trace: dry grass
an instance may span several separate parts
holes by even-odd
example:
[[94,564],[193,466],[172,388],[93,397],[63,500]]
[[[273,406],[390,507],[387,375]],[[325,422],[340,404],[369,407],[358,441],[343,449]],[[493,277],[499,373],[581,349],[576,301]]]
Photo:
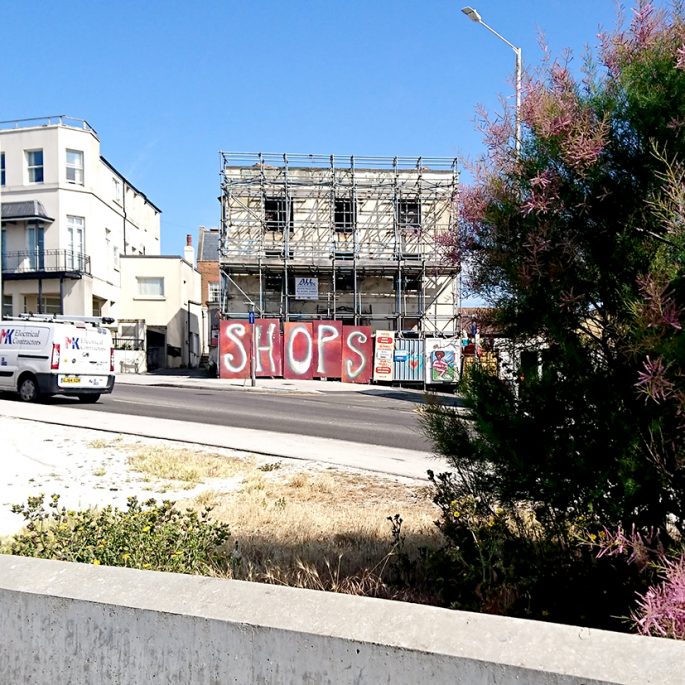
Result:
[[163,480],[180,481],[191,484],[197,484],[209,479],[228,479],[242,474],[254,468],[254,460],[199,452],[190,449],[176,448],[161,446],[146,446],[137,448],[128,460],[130,468],[149,477]]
[[402,520],[403,549],[412,559],[418,556],[420,547],[439,545],[439,534],[434,525],[436,509],[425,486],[397,482],[388,478],[335,470],[304,472],[285,468],[277,473],[265,473],[255,470],[247,475],[240,489],[229,493],[207,491],[190,503],[197,507],[211,506],[213,518],[228,523],[239,552],[240,564],[234,564],[234,577],[302,587],[379,596],[398,596],[385,584],[389,577],[389,553],[393,548],[392,527],[387,517],[400,513]]
[[[212,518],[229,524],[232,536],[229,574],[236,578],[324,590],[385,597],[423,599],[416,595],[395,588],[394,562],[398,551],[388,517],[402,516],[402,551],[409,559],[418,558],[421,547],[436,547],[441,543],[434,521],[438,514],[428,487],[414,481],[401,482],[393,478],[314,466],[304,471],[301,465],[284,462],[258,464],[255,460],[163,446],[137,446],[131,447],[130,468],[160,482],[155,489],[179,489],[179,481],[187,488],[202,483],[212,488],[179,505],[201,509],[212,506]],[[211,483],[213,479],[234,479],[233,484]]]

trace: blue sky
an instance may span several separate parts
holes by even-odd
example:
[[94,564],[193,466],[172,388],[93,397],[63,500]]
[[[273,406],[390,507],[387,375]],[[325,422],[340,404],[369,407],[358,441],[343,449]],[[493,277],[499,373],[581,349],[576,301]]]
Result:
[[[186,232],[196,238],[199,225],[219,225],[219,150],[333,154],[431,156],[477,156],[482,146],[473,118],[478,103],[496,111],[500,94],[511,94],[515,55],[505,44],[459,12],[465,2],[441,0],[290,0],[207,0],[203,2],[71,0],[64,4],[38,0],[5,0],[2,16],[3,47],[1,120],[64,114],[85,119],[99,132],[103,155],[162,210],[162,252],[168,254],[182,254]],[[572,47],[579,67],[585,45],[595,46],[600,28],[612,29],[616,21],[614,0],[472,0],[484,20],[523,50],[524,66],[534,66],[542,57],[537,38],[542,30],[553,52]]]

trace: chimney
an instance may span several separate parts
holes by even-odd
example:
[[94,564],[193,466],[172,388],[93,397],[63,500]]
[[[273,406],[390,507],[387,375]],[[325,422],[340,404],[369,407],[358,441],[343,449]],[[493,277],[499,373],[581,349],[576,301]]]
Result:
[[192,238],[191,234],[186,234],[186,245],[184,249],[184,259],[195,268],[195,255],[194,250],[192,244]]

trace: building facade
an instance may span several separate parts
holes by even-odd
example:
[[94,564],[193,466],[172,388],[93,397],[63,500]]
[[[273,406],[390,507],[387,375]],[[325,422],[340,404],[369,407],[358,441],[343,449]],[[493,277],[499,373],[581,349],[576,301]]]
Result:
[[133,327],[133,322],[138,321],[144,322],[144,331],[134,333],[138,336],[143,335],[147,369],[188,367],[195,368],[199,366],[203,341],[203,333],[206,328],[200,297],[200,275],[193,265],[193,248],[189,242],[183,256],[160,256],[134,255],[122,256],[120,260],[122,281],[121,296],[121,308],[133,321],[119,323],[117,339],[127,339],[126,331]]
[[440,236],[455,230],[458,175],[456,160],[440,158],[379,158],[221,153],[221,196],[220,263],[222,275],[221,309],[223,318],[247,318],[252,310],[256,316],[291,321],[339,320],[347,324],[371,326],[373,330],[392,330],[401,335],[454,336],[457,332],[458,266],[441,258]]
[[218,329],[221,309],[220,304],[222,289],[221,285],[220,256],[220,232],[218,228],[207,228],[200,226],[199,233],[197,259],[197,268],[201,278],[201,300],[203,304],[203,316],[207,326],[203,334],[202,364],[210,364],[211,347],[216,348],[218,341]]
[[0,122],[0,199],[2,207],[2,312],[6,317],[24,312],[87,315],[120,316],[122,276],[120,258],[129,255],[158,255],[160,251],[160,210],[101,155],[99,137],[86,121],[61,116],[50,118]]

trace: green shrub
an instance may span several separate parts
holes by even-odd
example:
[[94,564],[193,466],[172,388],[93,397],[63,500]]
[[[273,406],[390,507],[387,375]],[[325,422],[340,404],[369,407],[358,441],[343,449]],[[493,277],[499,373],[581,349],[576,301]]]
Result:
[[213,522],[209,518],[211,507],[199,514],[191,510],[179,511],[169,500],[159,504],[153,499],[143,502],[134,497],[128,498],[126,510],[112,507],[74,511],[59,506],[60,495],[52,495],[46,507],[44,495],[27,498],[26,504],[14,505],[12,511],[23,516],[26,523],[24,530],[10,540],[7,550],[10,554],[85,563],[194,574],[211,574],[225,571],[224,560],[226,556],[223,546],[230,534],[227,524]]
[[645,580],[636,568],[629,568],[613,559],[601,558],[586,544],[579,544],[578,538],[587,535],[583,522],[579,520],[561,536],[540,524],[534,510],[524,505],[503,508],[487,502],[487,498],[465,492],[463,481],[449,473],[438,474],[428,473],[434,488],[434,500],[443,514],[436,523],[445,537],[445,546],[427,554],[425,573],[433,590],[445,604],[452,608],[618,630],[628,630],[627,609],[636,590],[646,588]]

